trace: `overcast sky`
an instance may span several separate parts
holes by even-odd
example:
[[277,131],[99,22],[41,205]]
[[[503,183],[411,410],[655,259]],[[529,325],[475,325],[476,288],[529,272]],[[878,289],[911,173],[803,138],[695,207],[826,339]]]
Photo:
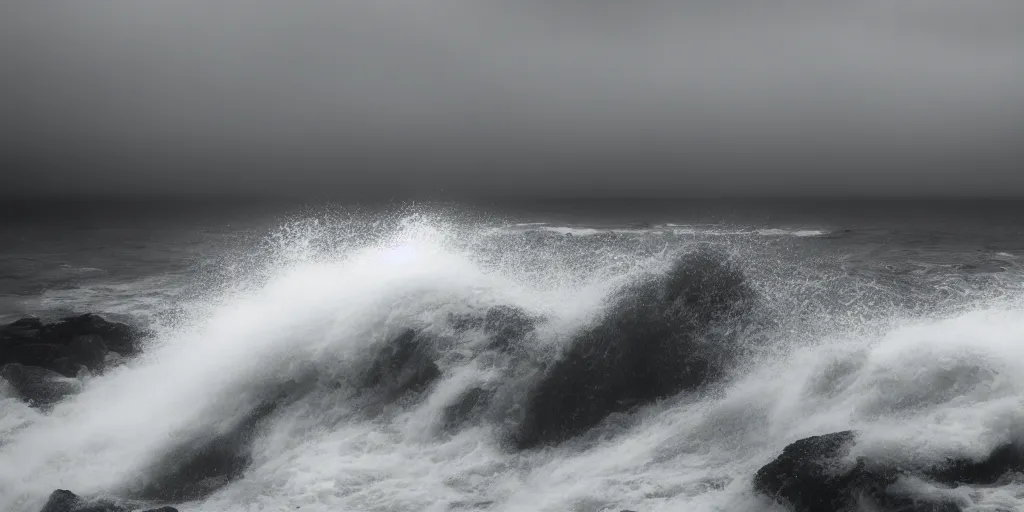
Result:
[[474,195],[1024,194],[1024,2],[1013,0],[402,0],[347,1],[88,0],[4,2],[0,10],[0,159],[5,193],[54,192],[309,194],[348,196],[433,194]]

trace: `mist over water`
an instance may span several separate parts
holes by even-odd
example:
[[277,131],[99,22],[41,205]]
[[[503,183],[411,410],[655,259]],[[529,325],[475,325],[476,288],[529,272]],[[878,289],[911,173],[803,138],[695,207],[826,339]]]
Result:
[[[1021,439],[1024,416],[1024,321],[1019,250],[944,249],[887,231],[880,245],[871,229],[787,223],[768,226],[685,223],[618,225],[515,220],[413,211],[393,216],[347,214],[298,217],[222,255],[209,269],[165,286],[176,291],[123,310],[155,330],[142,356],[102,375],[86,378],[83,391],[45,412],[0,394],[0,510],[37,512],[53,489],[69,489],[82,496],[112,496],[152,504],[170,502],[183,511],[325,510],[528,511],[762,511],[779,507],[752,491],[751,475],[797,438],[854,428],[861,432],[857,452],[896,459],[983,456],[1000,444]],[[721,377],[704,386],[613,413],[585,432],[558,443],[518,450],[510,441],[530,390],[543,381],[548,363],[567,356],[574,338],[617,314],[622,290],[677,272],[676,261],[709,245],[735,266],[757,298],[750,313],[723,327],[735,347]],[[238,478],[198,497],[169,500],[152,487],[173,471],[173,458],[235,431],[252,424],[248,463]],[[409,328],[429,338],[439,376],[417,391],[395,396],[358,385],[377,352]],[[454,318],[481,316],[497,306],[514,308],[533,320],[533,329],[504,349],[496,349],[486,328],[462,328]],[[942,489],[976,510],[1024,509],[1024,486],[1013,480],[1001,486]],[[477,387],[493,394],[485,406],[453,424],[450,407]],[[147,296],[153,277],[126,282],[134,296]],[[82,288],[57,292],[68,307]]]

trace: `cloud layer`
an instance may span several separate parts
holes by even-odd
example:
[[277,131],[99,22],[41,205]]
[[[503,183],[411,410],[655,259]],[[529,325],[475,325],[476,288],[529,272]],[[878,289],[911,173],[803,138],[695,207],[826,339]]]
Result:
[[447,192],[462,194],[684,195],[694,193],[1024,194],[1024,66],[1024,3],[1008,1],[868,0],[849,2],[660,1],[560,0],[549,1],[385,0],[374,2],[164,1],[97,0],[88,2],[30,3],[0,7],[0,62],[7,71],[0,89],[2,156],[24,190],[208,191],[249,193],[333,191],[340,194]]

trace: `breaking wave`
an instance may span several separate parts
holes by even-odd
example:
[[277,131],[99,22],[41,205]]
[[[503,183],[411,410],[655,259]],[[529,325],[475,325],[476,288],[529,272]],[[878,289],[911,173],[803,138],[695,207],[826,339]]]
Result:
[[[520,237],[511,242],[483,229],[416,215],[388,225],[289,224],[210,287],[218,292],[196,296],[158,323],[143,355],[103,375],[85,378],[81,393],[43,412],[0,394],[0,511],[37,512],[54,489],[145,504],[172,504],[182,511],[328,510],[375,511],[563,511],[772,510],[780,507],[751,487],[753,474],[797,438],[857,428],[857,452],[898,459],[981,456],[1024,433],[1024,313],[1013,297],[956,296],[957,308],[891,309],[862,282],[857,301],[826,305],[827,279],[816,270],[797,277],[787,265],[765,260],[764,245],[684,239],[639,250],[631,243],[596,253],[591,246],[548,246]],[[1013,479],[998,486],[963,487],[953,490],[978,510],[1024,509],[1024,484]],[[817,236],[824,231],[748,231],[756,236]],[[509,231],[556,231],[563,229],[533,224],[508,227]]]

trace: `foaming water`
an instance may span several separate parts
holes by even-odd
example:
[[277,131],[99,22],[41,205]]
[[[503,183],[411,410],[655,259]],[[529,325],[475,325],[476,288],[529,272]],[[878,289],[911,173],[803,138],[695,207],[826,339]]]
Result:
[[[532,239],[423,215],[381,224],[290,223],[268,238],[258,260],[241,260],[216,293],[188,300],[188,313],[162,325],[143,356],[86,383],[84,392],[44,413],[0,396],[0,510],[36,512],[53,489],[66,488],[85,496],[146,497],[142,491],[166,458],[198,440],[215,439],[245,423],[255,409],[288,391],[256,426],[249,463],[238,479],[194,500],[174,503],[181,511],[327,510],[336,511],[565,511],[773,510],[775,506],[752,492],[750,477],[792,440],[855,427],[864,434],[856,449],[882,457],[944,457],[957,454],[978,455],[1021,435],[1024,381],[1024,312],[1010,293],[997,300],[971,292],[955,298],[956,308],[874,313],[885,296],[868,283],[858,284],[858,298],[838,305],[855,311],[842,318],[808,303],[831,289],[819,273],[801,283],[784,267],[746,253],[766,242],[727,243],[767,304],[768,325],[740,336],[740,358],[719,382],[608,416],[595,429],[560,444],[525,450],[511,449],[505,434],[519,394],[537,374],[527,362],[557,359],[574,335],[606,315],[610,295],[650,273],[665,272],[676,255],[703,240],[685,233],[678,239],[594,246]],[[367,365],[367,355],[410,328],[435,338],[440,376],[422,392],[386,402],[364,394],[350,380]],[[480,330],[459,330],[451,319],[495,306],[513,307],[536,319],[536,332],[509,352],[490,349]],[[495,407],[456,429],[445,426],[446,410],[474,388],[496,390]],[[957,489],[980,510],[1024,508],[1023,487]],[[753,233],[762,238],[813,238],[826,232],[781,230]],[[531,223],[516,228],[545,236],[565,234]],[[666,226],[660,236],[683,228]]]

